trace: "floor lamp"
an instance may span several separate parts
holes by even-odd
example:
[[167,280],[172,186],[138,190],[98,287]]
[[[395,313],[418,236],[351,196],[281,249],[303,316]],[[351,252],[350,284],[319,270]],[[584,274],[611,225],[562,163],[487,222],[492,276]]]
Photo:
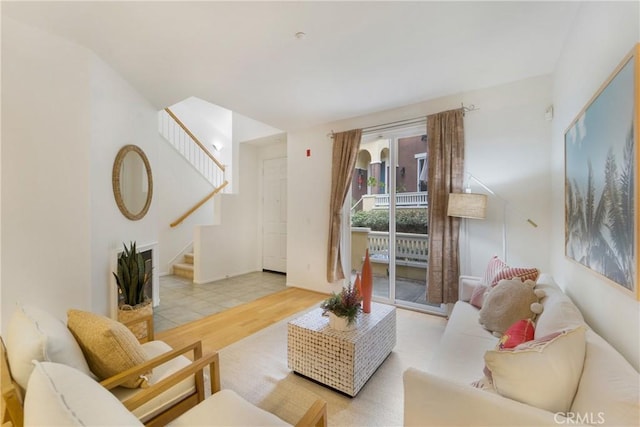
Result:
[[[469,191],[469,181],[472,180],[474,181],[490,194],[502,202],[502,212],[503,216],[502,221],[502,259],[506,264],[507,260],[507,221],[506,223],[508,201],[496,193],[481,181],[473,175],[469,173],[466,173],[467,179],[467,191]],[[539,226],[532,219],[526,218],[526,214],[524,214],[516,209],[514,210],[520,213],[532,227],[536,228]]]
[[[447,211],[447,216],[463,218],[463,231],[465,238],[465,267],[466,267],[469,262],[469,247],[467,235],[467,224],[466,219],[486,219],[487,196],[485,194],[469,193],[450,193],[448,198]],[[464,271],[468,273],[467,269]]]

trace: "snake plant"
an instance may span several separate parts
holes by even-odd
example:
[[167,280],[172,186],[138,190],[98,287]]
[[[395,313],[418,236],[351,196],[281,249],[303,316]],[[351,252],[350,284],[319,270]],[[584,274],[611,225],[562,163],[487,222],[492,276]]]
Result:
[[124,250],[118,257],[117,273],[113,273],[115,278],[120,292],[124,300],[124,304],[134,306],[143,303],[145,299],[144,287],[152,276],[141,254],[137,251],[135,242],[131,242],[129,249],[123,242]]

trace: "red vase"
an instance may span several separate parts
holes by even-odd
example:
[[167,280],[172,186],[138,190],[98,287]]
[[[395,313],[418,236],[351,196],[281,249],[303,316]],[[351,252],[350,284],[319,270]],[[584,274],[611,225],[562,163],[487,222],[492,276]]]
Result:
[[367,248],[362,269],[362,273],[361,286],[363,302],[363,313],[371,313],[371,304],[373,289],[373,282],[372,269],[369,255],[369,251]]

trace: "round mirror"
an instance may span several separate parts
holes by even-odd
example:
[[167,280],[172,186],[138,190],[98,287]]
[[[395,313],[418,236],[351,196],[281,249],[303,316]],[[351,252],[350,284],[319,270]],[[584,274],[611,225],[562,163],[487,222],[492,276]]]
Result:
[[126,145],[119,150],[114,163],[112,177],[112,182],[115,199],[118,207],[124,216],[131,220],[138,220],[144,217],[150,207],[153,191],[153,183],[151,170],[149,162],[145,154],[138,146],[132,145]]

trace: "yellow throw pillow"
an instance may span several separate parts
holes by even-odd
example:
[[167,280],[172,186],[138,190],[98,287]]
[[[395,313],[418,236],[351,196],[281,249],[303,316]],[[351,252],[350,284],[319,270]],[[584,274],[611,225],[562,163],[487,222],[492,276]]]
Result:
[[[146,353],[132,332],[122,324],[107,317],[84,311],[70,309],[67,314],[68,318],[67,326],[75,337],[83,352],[91,371],[101,380],[111,377],[147,361]],[[127,381],[121,385],[128,388],[147,387],[151,371],[139,377]]]
[[489,351],[485,352],[485,363],[495,389],[500,395],[555,413],[563,413],[570,411],[582,374],[586,351],[585,334],[585,327],[581,326],[575,329],[560,331],[539,339],[525,342],[511,349]]

